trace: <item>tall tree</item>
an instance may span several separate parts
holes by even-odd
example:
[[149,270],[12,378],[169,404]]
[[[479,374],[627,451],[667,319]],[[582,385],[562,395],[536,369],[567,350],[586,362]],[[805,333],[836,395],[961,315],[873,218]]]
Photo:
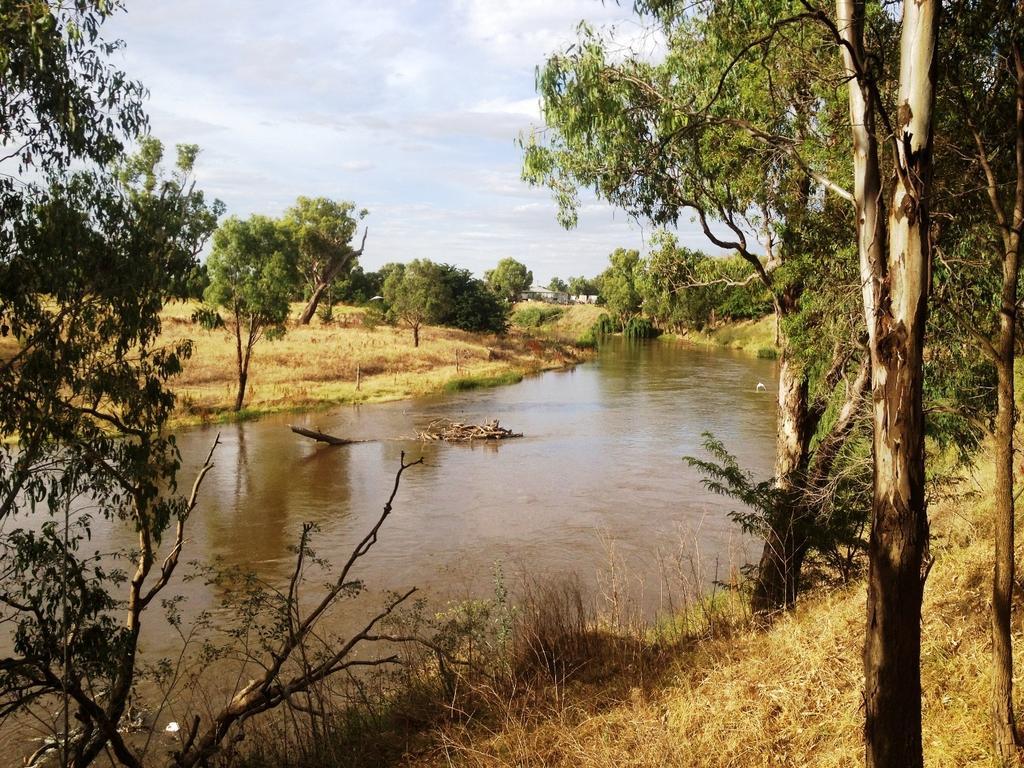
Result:
[[640,283],[642,275],[642,265],[638,250],[618,248],[609,257],[610,265],[600,276],[600,294],[608,308],[619,323],[620,327],[624,328],[630,319],[639,315],[641,309],[642,299],[640,292]]
[[583,276],[570,277],[568,281],[568,290],[571,295],[594,296],[598,295],[598,288],[595,280],[587,278]]
[[445,278],[445,271],[443,267],[428,260],[414,260],[390,272],[384,282],[384,297],[392,317],[407,324],[413,332],[414,347],[418,347],[420,340],[420,329],[423,324],[439,322],[452,303],[450,284]]
[[1013,703],[1013,662],[1011,624],[1014,584],[1014,542],[1015,488],[1013,469],[1016,418],[1014,364],[1017,336],[1019,278],[1024,220],[1024,64],[1022,60],[1022,15],[1018,5],[1002,0],[952,1],[946,16],[946,48],[942,53],[939,124],[945,139],[937,148],[942,173],[936,178],[935,207],[940,223],[937,252],[946,254],[939,265],[941,307],[955,315],[960,333],[974,341],[995,367],[997,400],[993,433],[996,472],[993,490],[995,547],[991,620],[993,659],[991,714],[994,752],[1002,765],[1017,764],[1019,747]]
[[227,310],[229,314],[227,323],[235,338],[238,387],[234,410],[240,411],[244,403],[252,350],[262,338],[277,338],[284,334],[294,276],[294,244],[290,231],[274,220],[263,216],[254,216],[247,220],[229,219],[215,232],[212,252],[207,262],[211,282],[205,293],[205,299],[210,305]]
[[[866,763],[870,767],[922,766],[920,651],[921,612],[928,545],[928,524],[926,511],[923,394],[923,353],[931,259],[929,213],[933,155],[932,115],[935,96],[939,3],[935,0],[907,0],[903,3],[895,116],[890,114],[883,99],[879,52],[869,47],[866,3],[855,0],[837,0],[834,24],[822,17],[833,31],[848,79],[849,117],[853,142],[854,196],[863,301],[872,369],[874,483],[869,548],[867,619],[864,650]],[[890,142],[893,181],[886,190],[878,142],[880,119]]]
[[168,233],[162,253],[155,256],[168,274],[182,283],[172,287],[172,294],[200,299],[206,285],[199,286],[206,277],[206,265],[198,265],[199,254],[216,228],[225,207],[221,200],[208,201],[193,176],[195,164],[199,154],[199,146],[192,144],[176,145],[176,162],[170,174],[163,171],[164,147],[160,140],[150,135],[140,138],[137,152],[115,164],[115,174],[138,211],[140,217],[159,218],[162,231]]
[[297,268],[309,293],[308,301],[299,318],[300,324],[308,324],[314,315],[320,300],[334,281],[352,267],[363,253],[367,234],[365,230],[359,249],[354,248],[352,244],[359,223],[368,213],[365,209],[357,210],[353,202],[336,202],[323,197],[309,198],[299,196],[295,205],[285,212],[284,224],[293,229],[297,245]]
[[814,510],[803,502],[803,480],[809,476],[813,437],[825,414],[811,388],[828,393],[855,367],[856,346],[822,339],[814,348],[837,354],[817,367],[826,372],[812,383],[809,368],[788,342],[785,329],[800,312],[804,286],[817,283],[815,272],[834,258],[833,237],[818,238],[820,230],[844,230],[850,225],[840,206],[853,198],[841,183],[846,177],[837,145],[828,136],[843,114],[834,87],[835,60],[826,56],[824,32],[800,23],[802,7],[796,2],[703,2],[695,8],[669,2],[638,4],[656,7],[669,49],[664,59],[654,63],[639,57],[624,57],[585,25],[572,51],[551,58],[537,75],[544,117],[550,130],[525,140],[524,176],[530,181],[548,185],[558,202],[562,224],[573,226],[580,187],[590,187],[601,197],[657,224],[674,224],[683,216],[695,216],[709,241],[744,258],[773,297],[782,346],[775,478],[782,502],[768,525],[754,585],[754,606],[760,614],[793,604]]
[[512,258],[505,258],[499,261],[495,269],[485,272],[485,282],[501,297],[507,301],[514,302],[518,300],[519,294],[529,289],[533,282],[533,274],[525,265]]
[[[185,167],[169,179],[155,170],[148,190],[107,171],[121,156],[123,145],[144,131],[143,89],[107,61],[120,44],[102,38],[102,25],[121,3],[83,1],[69,4],[35,1],[6,4],[0,20],[0,140],[19,174],[0,174],[0,344],[0,435],[19,437],[18,447],[0,446],[0,516],[7,519],[0,542],[0,622],[11,629],[14,641],[0,664],[0,712],[9,713],[42,704],[45,717],[57,709],[57,747],[64,765],[86,766],[111,747],[117,760],[129,759],[117,729],[136,681],[135,659],[144,605],[159,595],[163,585],[151,578],[155,540],[187,514],[187,501],[171,493],[178,458],[173,439],[163,429],[174,401],[166,385],[191,350],[187,341],[158,347],[159,310],[176,292],[206,234],[203,222],[179,215],[200,201],[191,195]],[[136,544],[118,553],[118,568],[85,549],[96,518],[127,524]],[[18,526],[13,520],[35,513],[33,524]],[[88,497],[85,509],[74,502]]]

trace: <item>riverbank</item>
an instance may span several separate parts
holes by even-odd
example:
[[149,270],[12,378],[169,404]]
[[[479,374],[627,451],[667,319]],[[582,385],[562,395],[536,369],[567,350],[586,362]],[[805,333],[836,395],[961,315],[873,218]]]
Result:
[[580,344],[589,344],[595,341],[592,331],[599,318],[607,313],[606,307],[595,305],[559,305],[533,301],[516,303],[511,316],[512,326],[527,334],[540,338]]
[[[730,592],[690,604],[680,628],[616,623],[608,612],[582,620],[570,587],[538,592],[515,610],[520,623],[507,664],[474,681],[471,675],[459,678],[457,697],[431,690],[427,680],[418,677],[414,694],[393,699],[374,721],[340,720],[345,726],[307,751],[286,757],[271,747],[246,765],[392,765],[421,768],[529,765],[760,768],[768,765],[807,768],[835,768],[861,762],[863,724],[861,654],[865,608],[865,586],[860,582],[807,595],[798,607],[766,629],[753,626],[741,603]],[[957,496],[932,505],[933,564],[924,597],[922,658],[924,754],[926,764],[941,766],[991,766],[988,719],[990,646],[986,604],[990,581],[992,531],[987,500],[965,504],[963,495],[992,486],[992,461],[983,457],[982,466],[962,479]],[[1014,624],[1015,643],[1021,640],[1020,618]],[[250,745],[270,746],[257,736]]]
[[702,346],[723,347],[756,355],[763,358],[774,359],[778,354],[778,347],[776,339],[776,323],[774,315],[768,315],[760,319],[738,321],[721,324],[712,329],[697,331],[688,331],[682,334],[664,334],[661,338],[666,341],[677,340]]
[[[307,327],[291,323],[283,339],[261,342],[254,348],[244,409],[236,414],[232,409],[237,390],[235,339],[225,330],[206,330],[190,321],[197,305],[177,302],[164,309],[161,343],[188,337],[194,342],[193,354],[173,384],[179,404],[172,420],[175,426],[248,418],[274,412],[314,409],[342,404],[381,402],[443,392],[514,383],[531,374],[573,365],[588,358],[589,353],[575,344],[576,338],[569,333],[533,334],[514,329],[504,337],[431,326],[421,327],[419,347],[414,347],[411,330],[372,322],[360,308],[335,307],[333,320],[326,324],[316,317]],[[294,305],[293,317],[302,307]]]
[[[445,734],[446,752],[456,751],[461,765],[521,764],[525,760],[548,766],[800,766],[805,768],[858,764],[862,753],[862,649],[865,608],[865,586],[859,582],[844,588],[817,593],[766,631],[723,622],[727,631],[677,650],[653,679],[637,680],[627,667],[607,681],[583,687],[565,686],[561,701],[549,700],[543,714],[512,718],[495,730],[455,728]],[[991,542],[990,507],[985,499],[966,505],[962,496],[934,505],[931,516],[935,562],[924,597],[922,662],[925,764],[940,766],[992,765],[988,720],[990,645],[986,604],[990,587]],[[992,487],[992,464],[986,458],[983,466],[960,483],[960,494]],[[433,766],[445,762],[435,753],[410,761],[410,765]],[[1015,642],[1021,642],[1021,624],[1015,620]],[[657,644],[649,644],[647,654],[657,654]]]

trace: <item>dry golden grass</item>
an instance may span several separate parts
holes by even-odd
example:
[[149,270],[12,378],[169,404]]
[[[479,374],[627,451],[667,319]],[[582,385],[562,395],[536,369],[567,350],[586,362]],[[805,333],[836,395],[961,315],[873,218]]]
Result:
[[[308,327],[291,324],[282,340],[260,341],[253,351],[245,404],[247,414],[314,407],[325,404],[384,401],[437,392],[456,379],[484,380],[508,378],[578,362],[577,352],[563,345],[543,344],[514,332],[505,338],[436,327],[422,327],[420,347],[414,348],[411,330],[381,325],[371,329],[363,327],[361,311],[350,308],[335,308],[335,321],[325,326],[316,317]],[[163,313],[162,343],[184,338],[194,340],[194,353],[173,385],[179,397],[177,424],[199,421],[228,414],[237,392],[235,338],[225,330],[208,331],[190,322],[195,304],[170,304]],[[302,308],[295,304],[293,316]],[[357,370],[361,385],[356,388]]]
[[[404,764],[419,766],[658,766],[744,768],[785,766],[827,768],[862,764],[862,679],[860,655],[865,614],[864,587],[860,585],[810,597],[800,608],[765,630],[748,627],[667,651],[654,645],[605,669],[604,673],[547,685],[492,704],[491,714],[470,724],[447,723],[431,734],[431,746],[409,756]],[[986,505],[960,500],[935,504],[932,515],[935,563],[926,588],[922,656],[925,763],[934,766],[985,766],[993,764],[988,744],[989,645],[987,615],[991,539]],[[990,469],[982,469],[980,477],[966,479],[961,486],[991,487]],[[1023,630],[1018,620],[1014,628],[1018,644]]]

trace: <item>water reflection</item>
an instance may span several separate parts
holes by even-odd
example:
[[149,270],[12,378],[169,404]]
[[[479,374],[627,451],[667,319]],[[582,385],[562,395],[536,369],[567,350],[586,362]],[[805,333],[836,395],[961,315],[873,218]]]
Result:
[[[344,408],[334,412],[276,417],[221,428],[222,444],[194,521],[189,557],[251,567],[272,584],[286,579],[302,521],[318,522],[317,554],[340,563],[378,515],[390,491],[402,452],[425,463],[406,473],[391,517],[373,554],[359,575],[376,591],[417,585],[439,599],[491,593],[494,562],[502,561],[511,581],[519,569],[540,576],[577,573],[584,584],[597,589],[612,545],[650,608],[656,605],[665,573],[658,561],[677,547],[682,531],[696,529],[704,562],[736,562],[736,530],[726,517],[735,504],[705,491],[681,456],[700,452],[702,431],[713,431],[745,466],[766,477],[771,471],[776,410],[772,395],[754,392],[756,383],[775,380],[775,363],[726,352],[697,350],[669,342],[615,343],[605,348],[593,363],[528,379],[515,386],[382,405]],[[440,416],[476,424],[494,417],[526,437],[498,445],[450,445],[410,440],[417,428]],[[201,464],[216,431],[201,428],[181,436],[185,479]],[[289,421],[370,442],[341,447],[321,446],[289,432]],[[183,587],[196,606],[208,605],[212,598],[196,583]]]

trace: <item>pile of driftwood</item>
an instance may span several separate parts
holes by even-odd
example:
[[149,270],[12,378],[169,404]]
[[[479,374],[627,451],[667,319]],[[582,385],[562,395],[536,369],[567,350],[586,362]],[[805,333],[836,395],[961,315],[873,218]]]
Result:
[[417,432],[419,439],[426,441],[438,441],[461,442],[477,440],[499,440],[522,437],[522,433],[515,433],[510,430],[500,426],[498,420],[493,420],[480,425],[463,424],[446,418],[431,421],[424,430]]

